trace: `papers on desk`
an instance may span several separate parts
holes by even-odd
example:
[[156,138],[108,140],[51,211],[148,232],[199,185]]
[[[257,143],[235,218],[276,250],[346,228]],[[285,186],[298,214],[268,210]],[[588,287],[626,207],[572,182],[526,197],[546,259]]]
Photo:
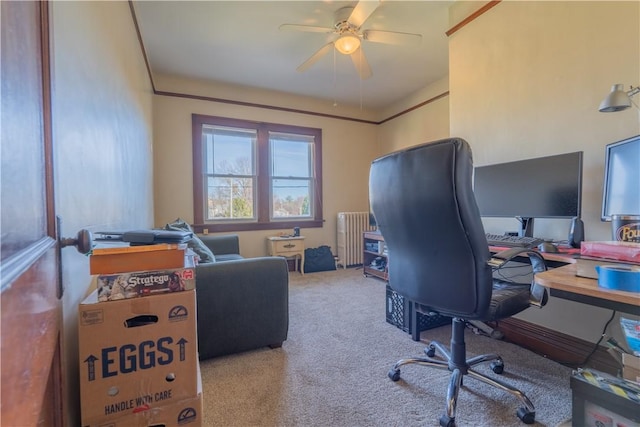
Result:
[[636,265],[640,265],[632,262],[615,261],[608,259],[584,256],[580,256],[575,258],[576,268],[576,276],[590,278],[598,280],[598,273],[596,270],[596,266],[610,265],[614,265],[616,264],[628,266]]
[[636,404],[640,402],[640,385],[611,375],[591,368],[579,368],[573,372],[572,377],[590,384],[615,395],[636,403]]
[[589,278],[598,280],[598,286],[609,289],[623,290],[635,292],[640,291],[640,244],[631,242],[605,241],[586,241],[581,243],[580,256],[576,257],[576,276]]

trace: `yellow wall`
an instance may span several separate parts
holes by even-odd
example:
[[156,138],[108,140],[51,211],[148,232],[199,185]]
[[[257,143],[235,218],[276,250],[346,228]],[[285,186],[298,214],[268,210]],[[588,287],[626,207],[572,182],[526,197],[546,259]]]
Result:
[[[611,236],[610,225],[600,221],[604,152],[605,145],[640,133],[640,111],[635,108],[616,113],[598,113],[598,106],[614,83],[622,83],[627,87],[640,85],[640,2],[504,1],[451,36],[449,40],[451,135],[463,137],[472,145],[476,165],[480,165],[582,150],[584,155],[582,215],[588,240],[609,240]],[[548,306],[541,310],[527,310],[519,317],[595,343],[611,311],[552,298]],[[569,220],[536,220],[534,235],[556,239],[567,239]],[[488,233],[517,229],[516,220],[486,221]]]
[[[154,102],[155,223],[158,227],[179,217],[189,222],[193,222],[193,207],[191,117],[193,113],[318,128],[322,128],[323,169],[324,227],[303,229],[301,233],[305,238],[306,247],[331,246],[333,254],[337,253],[336,225],[337,213],[343,211],[368,211],[368,170],[370,162],[377,156],[376,137],[376,126],[372,124],[281,111],[169,96],[155,95]],[[238,91],[192,80],[187,81],[173,77],[157,76],[155,80],[158,90],[228,99],[248,98],[253,103],[316,111],[323,111],[327,114],[339,114],[325,104],[313,100],[288,96],[281,94],[244,88],[238,97],[232,96]],[[242,255],[248,257],[263,256],[267,254],[266,237],[276,234],[282,230],[239,232]],[[369,120],[366,112],[341,108],[340,113]]]
[[[379,155],[421,143],[457,135],[468,140],[473,148],[475,164],[480,165],[582,150],[584,157],[582,216],[589,241],[610,239],[610,227],[599,219],[602,185],[604,145],[640,133],[640,112],[636,109],[607,114],[597,112],[597,107],[614,83],[640,85],[640,2],[503,1],[449,37],[450,75],[382,111],[336,110],[317,101],[243,88],[207,84],[162,76],[157,77],[157,87],[163,90],[289,107],[374,120],[383,120],[448,91],[449,95],[379,125],[370,125],[284,112],[163,96],[154,97],[155,168],[155,224],[161,225],[177,217],[192,221],[190,113],[200,113],[323,128],[324,214],[327,221],[324,228],[303,230],[309,248],[326,244],[336,250],[335,216],[338,211],[368,210],[367,178],[370,161]],[[605,310],[553,298],[543,310],[529,310],[520,315],[527,320],[595,343],[610,312]],[[559,240],[568,238],[569,220],[536,220],[536,235]],[[264,238],[274,232],[240,232],[242,252],[246,256],[265,255]],[[451,25],[455,24],[486,2],[458,2],[451,9]],[[485,219],[487,232],[501,232],[518,228],[515,220]],[[162,172],[173,169],[184,171],[178,178]],[[614,335],[619,334],[618,327],[614,326]]]
[[377,137],[381,153],[387,153],[425,142],[438,140],[449,136],[449,95],[436,99],[433,99],[449,91],[449,77],[444,78],[428,86],[384,110],[382,117],[392,117],[399,112],[405,111],[428,100],[434,100],[422,106],[381,124],[377,130]]
[[[82,227],[93,231],[144,228],[152,226],[153,213],[152,184],[152,92],[150,82],[127,2],[50,2],[51,10],[53,136],[56,212],[62,219],[61,237],[74,237]],[[65,409],[68,426],[80,426],[79,402],[77,308],[89,288],[88,257],[80,254],[73,248],[62,249],[63,314]]]

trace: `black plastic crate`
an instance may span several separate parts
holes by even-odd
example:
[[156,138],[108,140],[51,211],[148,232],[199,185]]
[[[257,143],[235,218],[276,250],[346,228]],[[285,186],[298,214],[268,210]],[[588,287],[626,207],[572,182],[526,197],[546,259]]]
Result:
[[403,330],[404,332],[411,333],[410,324],[411,317],[410,314],[411,306],[403,296],[394,291],[387,285],[386,288],[386,321],[391,324]]
[[[411,302],[403,296],[396,292],[387,285],[386,290],[386,321],[389,323],[410,334],[412,333],[411,316],[413,308]],[[451,318],[437,314],[429,315],[424,315],[418,312],[418,331],[423,331],[451,323]]]
[[435,328],[441,326],[451,324],[452,318],[438,314],[425,315],[421,313],[418,313],[418,330],[422,331]]

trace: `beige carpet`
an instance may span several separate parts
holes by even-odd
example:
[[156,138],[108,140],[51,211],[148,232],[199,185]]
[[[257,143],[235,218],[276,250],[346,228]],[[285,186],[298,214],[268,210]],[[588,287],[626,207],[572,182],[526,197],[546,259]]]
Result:
[[[290,325],[288,339],[280,349],[263,349],[201,362],[205,426],[437,426],[439,417],[443,413],[449,372],[415,365],[403,367],[401,380],[393,383],[386,374],[398,358],[421,355],[426,343],[433,339],[449,343],[450,325],[422,332],[422,342],[413,342],[409,335],[385,321],[385,283],[375,278],[364,278],[358,269],[341,270],[307,274],[290,273]],[[556,427],[571,417],[570,369],[511,344],[476,335],[467,329],[467,354],[500,353],[505,361],[505,372],[500,378],[523,390],[536,407],[536,425]],[[520,402],[512,396],[467,377],[458,399],[457,426],[524,426],[515,414]],[[476,370],[494,375],[484,363]]]

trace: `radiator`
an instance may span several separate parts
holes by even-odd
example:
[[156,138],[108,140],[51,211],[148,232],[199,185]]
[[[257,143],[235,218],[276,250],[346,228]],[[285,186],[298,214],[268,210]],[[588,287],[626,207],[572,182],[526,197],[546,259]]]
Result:
[[369,225],[369,212],[339,212],[338,217],[337,232],[338,264],[345,268],[355,265],[362,265],[363,261],[363,232],[374,230],[376,228]]

